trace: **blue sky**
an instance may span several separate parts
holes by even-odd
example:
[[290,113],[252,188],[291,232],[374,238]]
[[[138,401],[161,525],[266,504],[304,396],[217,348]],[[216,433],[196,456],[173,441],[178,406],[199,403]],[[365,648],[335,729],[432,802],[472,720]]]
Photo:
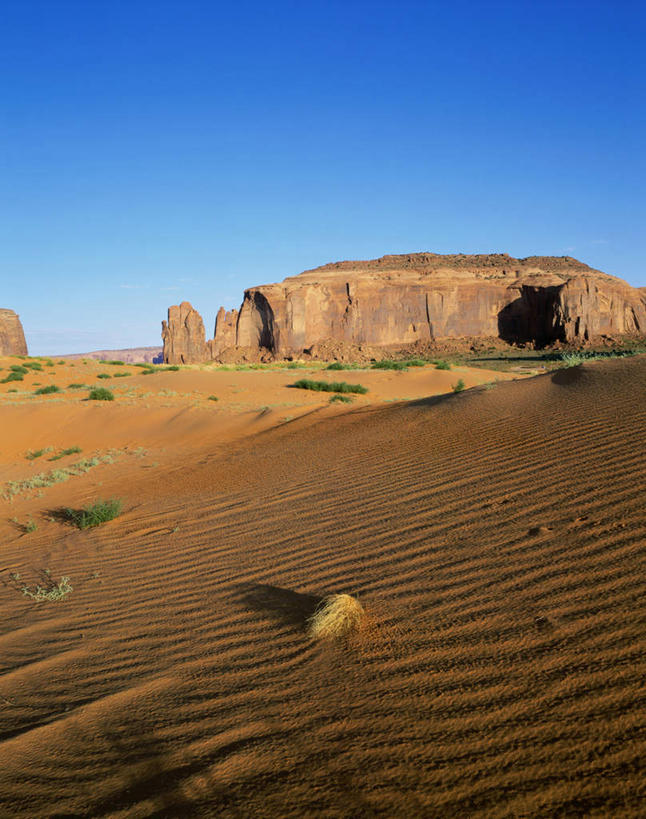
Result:
[[210,331],[219,305],[239,307],[244,287],[275,281],[329,261],[416,251],[571,255],[637,285],[646,286],[646,5],[642,2],[516,0],[509,2],[312,0],[260,2],[125,1],[39,2],[3,0],[0,12],[0,305],[20,312],[32,354],[160,344],[160,322],[170,304],[187,299],[201,312]]

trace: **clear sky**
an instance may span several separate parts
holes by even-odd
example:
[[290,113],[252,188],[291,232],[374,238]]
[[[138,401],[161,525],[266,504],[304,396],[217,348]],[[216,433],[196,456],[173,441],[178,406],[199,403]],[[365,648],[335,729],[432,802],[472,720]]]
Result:
[[143,0],[2,0],[0,7],[0,305],[20,312],[32,354],[160,344],[160,323],[169,305],[187,299],[202,313],[210,332],[218,306],[239,307],[245,287],[271,282],[330,261],[412,251],[570,255],[641,287],[646,281],[646,3],[617,0],[511,0],[507,2],[452,0],[239,0],[235,2]]

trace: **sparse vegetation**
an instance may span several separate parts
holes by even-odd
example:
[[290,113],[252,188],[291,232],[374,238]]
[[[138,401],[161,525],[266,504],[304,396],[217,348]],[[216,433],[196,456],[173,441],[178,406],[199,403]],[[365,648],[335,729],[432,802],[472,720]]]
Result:
[[465,383],[463,379],[459,379],[458,382],[451,386],[454,393],[458,393],[463,391],[466,387]]
[[38,361],[25,361],[23,367],[36,371],[42,371],[42,364]]
[[44,395],[57,393],[61,391],[57,385],[52,384],[47,386],[41,387],[33,392],[36,395]]
[[114,519],[120,514],[122,507],[122,503],[120,499],[112,499],[107,501],[100,500],[79,510],[69,508],[65,509],[65,516],[73,525],[82,530],[95,527],[101,524]]
[[8,368],[13,372],[23,374],[23,375],[28,373],[29,371],[26,366],[20,365],[12,365]]
[[433,362],[437,370],[451,370],[451,363],[445,360],[439,360]]
[[98,373],[96,377],[100,379],[108,379],[112,378],[112,375],[107,373]]
[[119,360],[101,360],[100,363],[109,365],[120,366],[124,366],[126,362]]
[[113,377],[116,378],[128,377],[132,375],[132,373],[128,372],[117,372],[113,374]]
[[326,598],[321,602],[308,622],[310,635],[317,639],[337,639],[358,630],[365,620],[365,611],[357,599],[347,594],[336,594]]
[[108,389],[99,387],[91,390],[88,396],[88,400],[113,401],[114,399],[114,394]]
[[73,589],[70,583],[70,578],[66,576],[61,577],[60,581],[57,583],[50,579],[48,569],[42,573],[44,577],[46,585],[43,586],[39,584],[31,588],[21,581],[20,573],[12,573],[11,578],[23,595],[37,602],[52,602],[61,600],[69,594]]
[[67,389],[87,389],[88,387],[89,386],[83,383],[78,383],[74,382],[69,384],[68,385]]
[[290,386],[297,388],[315,391],[342,393],[351,393],[364,394],[368,392],[367,388],[359,384],[350,384],[346,382],[333,382],[315,381],[307,379],[301,379]]
[[217,396],[213,395],[209,395],[207,400],[213,401],[217,401],[219,400]]
[[330,403],[340,402],[345,403],[352,403],[353,401],[352,397],[348,395],[338,394],[334,394],[336,395],[331,396],[329,400]]
[[82,459],[74,464],[47,472],[39,473],[31,478],[19,481],[10,481],[5,484],[3,495],[7,500],[18,494],[32,490],[45,488],[66,481],[71,477],[83,475],[96,466],[102,463],[112,463],[114,458],[108,455]]

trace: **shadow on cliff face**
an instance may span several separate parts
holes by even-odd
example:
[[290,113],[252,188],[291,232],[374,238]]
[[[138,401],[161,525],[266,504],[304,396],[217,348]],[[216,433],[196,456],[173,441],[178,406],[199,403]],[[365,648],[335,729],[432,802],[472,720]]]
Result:
[[565,332],[560,319],[558,304],[560,286],[537,287],[522,285],[521,295],[498,312],[498,329],[499,337],[510,344],[532,343],[538,349],[560,341],[565,341]]

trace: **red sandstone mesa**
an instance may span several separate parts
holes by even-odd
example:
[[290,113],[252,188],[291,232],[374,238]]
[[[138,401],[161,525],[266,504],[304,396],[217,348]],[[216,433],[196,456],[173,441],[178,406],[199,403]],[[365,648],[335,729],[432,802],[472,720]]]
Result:
[[23,329],[18,315],[12,310],[0,308],[0,355],[27,355],[28,351]]
[[646,292],[569,257],[532,257],[517,259],[505,254],[483,255],[447,255],[421,253],[383,257],[369,261],[349,261],[330,264],[285,279],[282,283],[246,289],[240,311],[218,310],[214,338],[206,343],[202,319],[188,302],[169,308],[168,323],[163,322],[164,358],[169,364],[214,359],[231,349],[267,350],[278,357],[296,355],[322,341],[377,347],[393,347],[467,337],[497,337],[509,343],[530,343],[541,346],[557,342],[582,343],[603,337],[646,335]]

